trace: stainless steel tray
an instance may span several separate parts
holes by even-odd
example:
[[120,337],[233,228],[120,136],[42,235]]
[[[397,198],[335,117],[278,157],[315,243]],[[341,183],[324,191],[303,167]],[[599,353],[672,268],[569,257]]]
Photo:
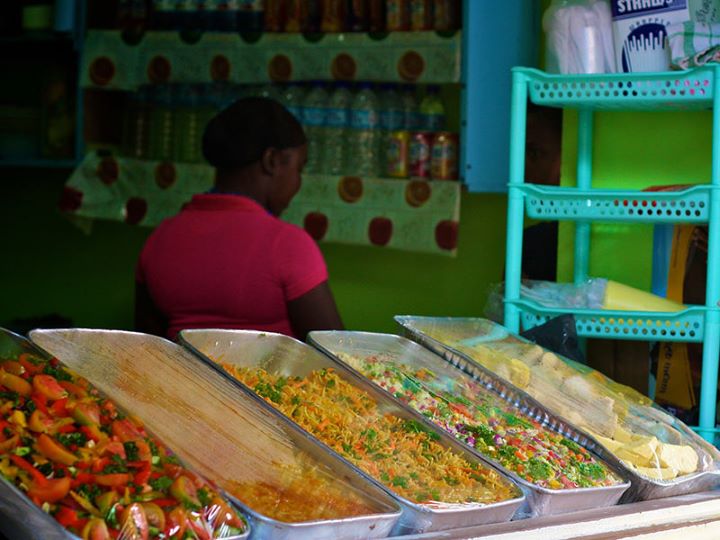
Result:
[[[440,437],[441,443],[457,452],[470,461],[488,465],[487,461],[472,454],[461,444],[421,416],[392,400],[366,379],[330,359],[311,347],[285,335],[237,330],[183,330],[179,336],[179,341],[231,380],[245,392],[276,414],[285,418],[283,414],[269,405],[251,389],[221,369],[211,358],[243,367],[257,367],[286,376],[305,377],[312,371],[325,368],[332,368],[347,382],[370,395],[376,400],[381,411],[405,419],[420,421]],[[523,496],[503,502],[481,506],[437,509],[414,503],[400,496],[355,466],[346,462],[361,475],[396,499],[404,511],[393,534],[417,533],[505,521],[509,521],[523,502]],[[336,453],[327,446],[328,452]],[[490,464],[491,469],[498,470]]]
[[[338,357],[339,352],[367,357],[383,353],[387,355],[387,360],[419,367],[425,367],[436,372],[446,372],[448,377],[459,378],[468,375],[446,364],[441,358],[413,342],[395,335],[360,332],[310,332],[309,341],[340,364],[354,370]],[[607,487],[554,490],[538,486],[521,478],[498,463],[493,462],[495,466],[520,485],[526,496],[527,506],[524,514],[530,517],[559,514],[612,505],[616,504],[629,485],[629,482]],[[577,441],[578,437],[569,426],[555,421],[542,409],[525,401],[510,388],[492,379],[478,375],[470,377],[483,385],[489,395],[499,402],[503,401],[517,409],[518,413],[530,418],[567,437]],[[392,394],[378,386],[373,384],[387,396],[399,402]],[[485,456],[470,446],[458,441],[478,456]],[[610,466],[621,477],[616,468]]]
[[[58,523],[55,519],[33,503],[26,495],[0,474],[0,532],[10,539],[21,538],[44,540],[67,539],[80,540],[77,536],[69,532]],[[48,353],[23,337],[0,327],[0,358],[7,357],[11,358],[23,353],[29,353],[41,358],[49,358]],[[250,526],[243,534],[225,538],[225,540],[244,540],[250,537]]]
[[[506,337],[508,333],[502,326],[477,318],[443,318],[412,316],[396,316],[395,320],[410,339],[443,357],[446,361],[472,376],[483,378],[510,389],[527,403],[532,404],[539,410],[545,410],[551,425],[566,426],[573,432],[578,434],[577,442],[601,457],[622,473],[632,484],[620,500],[621,503],[676,496],[710,490],[720,485],[720,470],[704,471],[689,475],[670,481],[654,480],[640,475],[625,465],[615,455],[582,429],[576,427],[548,411],[542,404],[525,392],[505,381],[463,353],[429,336],[420,327],[427,325],[451,325],[465,324],[480,325],[478,334],[488,332],[487,341],[494,341],[493,333],[500,328],[498,339],[503,339],[502,332]],[[718,452],[683,424],[678,421],[681,432],[710,453]]]
[[[249,517],[253,538],[291,539],[382,538],[389,534],[400,515],[400,509],[385,492],[370,484],[342,461],[327,453],[323,447],[300,431],[295,425],[269,414],[253,399],[237,391],[237,387],[217,371],[200,362],[193,354],[176,344],[158,337],[131,332],[104,330],[69,329],[65,330],[33,330],[30,335],[33,342],[58,358],[70,368],[86,378],[123,408],[142,419],[149,430],[166,442],[181,459],[197,472],[223,489],[230,500]],[[295,466],[307,462],[346,493],[352,493],[376,512],[365,515],[338,519],[291,523],[279,521],[259,513],[228,493],[231,482],[254,481],[274,482],[289,470],[282,465]]]

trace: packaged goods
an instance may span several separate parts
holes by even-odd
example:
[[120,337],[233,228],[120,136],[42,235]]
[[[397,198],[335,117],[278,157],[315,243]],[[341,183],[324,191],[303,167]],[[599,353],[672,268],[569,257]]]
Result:
[[224,369],[252,389],[269,403],[367,473],[383,482],[390,490],[415,503],[432,505],[492,503],[510,499],[517,495],[497,473],[480,465],[467,462],[463,457],[438,443],[436,434],[429,432],[421,423],[380,412],[376,401],[368,394],[347,382],[331,369],[316,370],[303,377],[287,377],[267,372],[261,368],[244,368],[230,364],[221,364]]
[[409,174],[411,178],[426,179],[430,178],[431,155],[432,141],[432,133],[428,132],[416,132],[412,134],[409,147]]
[[431,150],[430,173],[433,180],[456,180],[458,177],[459,143],[457,134],[446,132],[439,132],[434,135]]
[[246,523],[210,485],[188,469],[158,440],[146,432],[140,420],[125,414],[84,379],[65,368],[56,360],[49,360],[27,353],[13,357],[3,356],[0,362],[0,475],[18,487],[69,531],[84,538],[210,538],[219,538],[237,535],[245,531]]
[[386,30],[391,31],[405,31],[409,30],[410,20],[409,0],[386,0]]
[[409,152],[410,134],[406,131],[394,131],[389,134],[386,157],[387,159],[386,171],[385,172],[388,177],[395,178],[407,178],[409,170]]
[[552,412],[590,435],[611,452],[629,469],[648,479],[666,481],[704,472],[717,472],[720,455],[716,449],[705,442],[679,421],[654,405],[650,399],[630,388],[619,384],[592,369],[562,357],[508,333],[502,327],[484,319],[432,320],[413,319],[406,322],[407,327],[466,357],[532,396]]

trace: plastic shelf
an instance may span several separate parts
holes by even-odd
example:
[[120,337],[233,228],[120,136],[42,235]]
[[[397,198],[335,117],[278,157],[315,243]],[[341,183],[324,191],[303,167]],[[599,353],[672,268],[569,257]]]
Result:
[[700,185],[677,191],[594,190],[582,190],[575,188],[545,187],[523,184],[516,187],[524,193],[526,212],[530,218],[545,220],[582,220],[647,223],[705,223],[709,218],[711,185]]
[[539,105],[567,108],[578,108],[598,110],[678,110],[704,109],[712,106],[714,72],[719,66],[708,66],[686,71],[649,73],[577,75],[556,75],[529,68],[514,68],[514,72],[523,73],[528,82],[528,90],[531,101]]
[[578,336],[596,338],[659,341],[694,342],[702,342],[704,337],[704,326],[705,314],[708,308],[701,306],[693,306],[682,311],[670,313],[552,308],[542,306],[532,301],[520,300],[511,303],[520,309],[523,328],[530,328],[544,323],[557,316],[568,314],[575,316]]

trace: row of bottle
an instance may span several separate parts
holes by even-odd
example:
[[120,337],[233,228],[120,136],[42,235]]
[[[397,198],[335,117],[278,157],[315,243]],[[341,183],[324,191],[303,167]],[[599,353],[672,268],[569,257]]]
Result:
[[408,85],[360,83],[356,84],[315,82],[283,85],[243,86],[224,83],[197,85],[184,84],[143,86],[138,92],[130,95],[123,134],[122,151],[127,156],[142,159],[169,160],[184,162],[202,162],[201,139],[204,127],[212,116],[239,97],[255,95],[272,98],[284,104],[302,122],[308,137],[308,161],[305,171],[310,174],[349,174],[363,176],[383,176],[386,170],[387,154],[391,133],[401,130],[436,132],[445,129],[445,109],[437,86],[429,85],[420,100],[415,86]]
[[125,29],[195,30],[229,32],[242,31],[293,32],[348,32],[415,31],[426,30],[451,31],[460,28],[461,9],[459,0],[153,0],[151,4],[146,0],[120,0],[118,6],[118,27]]

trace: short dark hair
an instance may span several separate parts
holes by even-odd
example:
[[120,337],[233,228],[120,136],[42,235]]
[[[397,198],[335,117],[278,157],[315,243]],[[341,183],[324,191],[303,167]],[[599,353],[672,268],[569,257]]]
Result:
[[219,170],[228,171],[242,168],[260,160],[263,154],[268,148],[285,149],[301,146],[308,141],[299,121],[281,104],[274,100],[261,97],[241,98],[220,112],[208,122],[203,135],[202,144],[203,155],[210,164]]

